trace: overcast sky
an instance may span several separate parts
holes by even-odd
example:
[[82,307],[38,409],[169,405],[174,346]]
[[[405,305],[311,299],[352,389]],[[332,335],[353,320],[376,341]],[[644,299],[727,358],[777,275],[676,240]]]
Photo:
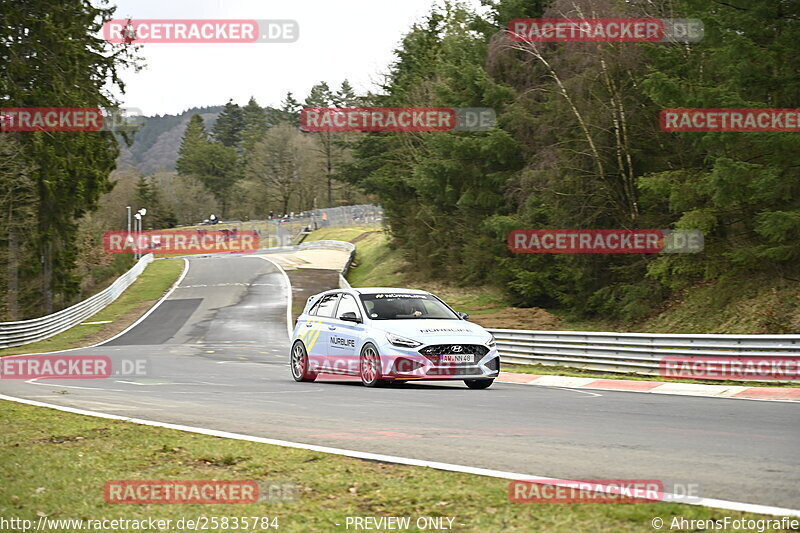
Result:
[[[278,106],[287,91],[292,91],[297,99],[302,102],[312,85],[323,80],[335,88],[347,78],[359,93],[373,89],[393,59],[392,52],[413,23],[424,18],[437,0],[294,0],[283,2],[271,0],[111,0],[118,7],[114,18],[153,19],[292,19],[298,21],[300,32],[299,40],[293,43],[213,44],[144,44],[141,50],[147,65],[142,72],[125,71],[126,94],[122,97],[123,107],[139,108],[145,115],[178,113],[192,107],[224,104],[230,98],[243,106],[252,95],[262,105]],[[478,0],[469,0],[469,4],[478,6]]]

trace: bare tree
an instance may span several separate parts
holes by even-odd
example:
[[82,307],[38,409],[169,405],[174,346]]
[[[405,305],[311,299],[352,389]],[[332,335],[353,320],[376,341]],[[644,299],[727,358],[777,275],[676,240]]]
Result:
[[268,199],[277,201],[280,206],[279,214],[289,212],[290,204],[297,196],[312,171],[310,162],[312,149],[311,140],[306,138],[294,127],[288,124],[280,124],[271,128],[260,142],[256,144],[250,161],[246,170],[247,177],[259,183]]

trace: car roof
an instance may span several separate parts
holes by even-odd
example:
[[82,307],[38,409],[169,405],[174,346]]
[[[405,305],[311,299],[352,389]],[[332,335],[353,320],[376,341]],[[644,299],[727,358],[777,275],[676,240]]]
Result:
[[391,293],[431,294],[425,290],[391,287],[362,287],[354,288],[350,288],[345,288],[331,289],[312,295],[308,300],[315,299],[322,295],[338,292],[348,292],[352,294],[368,294]]
[[390,287],[359,287],[350,289],[360,294],[392,293],[401,293],[424,294],[430,294],[426,291],[417,289],[402,288]]

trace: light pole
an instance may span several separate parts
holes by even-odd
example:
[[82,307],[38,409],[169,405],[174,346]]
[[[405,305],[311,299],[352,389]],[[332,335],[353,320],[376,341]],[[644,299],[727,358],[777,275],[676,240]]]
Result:
[[131,206],[126,206],[127,214],[127,224],[126,243],[126,247],[131,241]]
[[137,260],[141,258],[142,253],[138,253],[138,246],[139,248],[141,234],[143,230],[143,218],[147,212],[146,208],[142,208],[136,212],[135,217],[138,222],[137,245],[137,257],[136,255]]
[[134,220],[134,241],[135,259],[138,260],[139,258],[139,234],[141,222],[142,217],[140,212],[136,212],[134,215],[135,222]]

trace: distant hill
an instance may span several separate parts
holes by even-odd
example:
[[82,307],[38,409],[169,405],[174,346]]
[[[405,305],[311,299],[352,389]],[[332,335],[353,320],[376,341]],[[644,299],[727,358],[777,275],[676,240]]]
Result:
[[174,171],[180,145],[185,129],[192,115],[199,114],[203,117],[206,129],[210,131],[223,107],[222,105],[197,108],[192,108],[178,115],[159,115],[151,117],[142,117],[145,123],[135,134],[133,143],[129,148],[124,142],[120,143],[121,152],[117,162],[119,170],[133,169],[147,175],[162,171]]

